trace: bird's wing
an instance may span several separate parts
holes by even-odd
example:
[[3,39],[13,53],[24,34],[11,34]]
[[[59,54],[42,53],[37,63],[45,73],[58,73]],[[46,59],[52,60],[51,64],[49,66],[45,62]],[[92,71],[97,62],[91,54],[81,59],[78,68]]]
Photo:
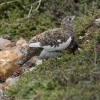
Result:
[[67,36],[65,32],[62,28],[57,28],[55,29],[49,30],[42,33],[38,35],[37,35],[30,40],[29,43],[29,47],[39,47],[43,48],[45,46],[49,46],[53,47],[54,45],[54,47],[59,46],[59,44],[66,42],[67,40],[70,36],[69,33]]

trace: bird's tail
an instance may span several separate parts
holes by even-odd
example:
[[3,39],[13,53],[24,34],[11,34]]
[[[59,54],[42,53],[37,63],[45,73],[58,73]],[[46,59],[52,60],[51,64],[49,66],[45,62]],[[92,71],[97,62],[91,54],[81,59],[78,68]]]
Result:
[[40,49],[41,48],[28,48],[27,51],[28,52],[24,54],[17,60],[15,64],[21,67],[24,63],[25,63],[31,58],[39,53]]

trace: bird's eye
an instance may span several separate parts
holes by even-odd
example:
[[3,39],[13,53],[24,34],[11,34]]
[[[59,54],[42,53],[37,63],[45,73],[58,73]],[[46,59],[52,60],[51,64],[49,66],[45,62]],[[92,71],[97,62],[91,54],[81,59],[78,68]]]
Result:
[[68,19],[71,20],[71,18]]

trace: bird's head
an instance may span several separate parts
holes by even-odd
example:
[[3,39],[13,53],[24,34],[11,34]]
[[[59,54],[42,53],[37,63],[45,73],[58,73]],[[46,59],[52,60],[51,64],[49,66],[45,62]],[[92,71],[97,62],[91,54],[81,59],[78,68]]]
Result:
[[73,21],[75,17],[76,16],[67,16],[62,20],[61,25],[61,27],[64,27],[71,26]]

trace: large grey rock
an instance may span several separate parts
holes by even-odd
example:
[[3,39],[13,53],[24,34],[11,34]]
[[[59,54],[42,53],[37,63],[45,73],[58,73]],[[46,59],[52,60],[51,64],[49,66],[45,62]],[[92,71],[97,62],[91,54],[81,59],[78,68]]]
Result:
[[6,49],[7,47],[11,47],[12,45],[11,41],[6,39],[0,38],[0,49]]

